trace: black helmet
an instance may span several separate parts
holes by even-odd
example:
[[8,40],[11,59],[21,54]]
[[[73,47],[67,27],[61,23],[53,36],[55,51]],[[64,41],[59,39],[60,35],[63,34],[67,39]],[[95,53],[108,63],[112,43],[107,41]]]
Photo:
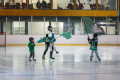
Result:
[[53,27],[52,26],[48,26],[48,30],[51,30],[49,29]]
[[99,35],[95,33],[93,36],[97,38],[98,36]]
[[32,37],[30,37],[29,40],[30,41],[34,40],[34,38]]

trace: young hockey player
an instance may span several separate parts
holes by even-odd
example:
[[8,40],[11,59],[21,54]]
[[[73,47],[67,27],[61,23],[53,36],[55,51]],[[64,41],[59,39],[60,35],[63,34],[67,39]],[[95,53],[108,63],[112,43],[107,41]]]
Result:
[[50,57],[51,59],[55,59],[53,56],[52,58],[53,50],[57,53],[60,53],[57,51],[56,50],[54,43],[55,38],[54,37],[54,33],[52,31],[52,26],[48,26],[48,33],[46,35],[46,40],[47,42],[45,44],[45,49],[42,59],[45,59],[45,55],[48,50],[49,46],[50,48]]
[[93,37],[93,39],[90,39],[88,35],[88,41],[90,45],[91,43],[90,50],[92,50],[90,58],[90,61],[92,61],[94,51],[99,61],[101,61],[100,57],[99,57],[97,49],[98,43],[98,38],[97,40],[98,34],[94,34]]
[[28,44],[30,54],[29,59],[29,61],[32,61],[31,56],[33,59],[33,61],[36,61],[35,57],[34,59],[35,55],[34,48],[35,47],[34,38],[30,37],[29,40],[30,42]]

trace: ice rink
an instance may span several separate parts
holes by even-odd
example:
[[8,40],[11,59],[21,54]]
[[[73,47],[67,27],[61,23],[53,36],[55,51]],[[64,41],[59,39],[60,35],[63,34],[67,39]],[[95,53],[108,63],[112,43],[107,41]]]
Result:
[[120,47],[118,46],[98,46],[98,52],[101,59],[101,62],[98,61],[95,54],[94,53],[93,61],[91,62],[89,61],[91,52],[89,49],[89,46],[56,46],[56,47],[59,52],[59,54],[53,53],[53,57],[57,58],[55,60],[51,60],[49,57],[50,53],[49,55],[49,50],[46,55],[46,60],[42,60],[42,56],[45,48],[44,47],[44,46],[35,47],[35,57],[37,61],[35,62],[33,61],[29,62],[28,59],[29,55],[29,51],[27,46],[21,46],[19,47],[0,47],[0,80],[42,80],[120,80]]

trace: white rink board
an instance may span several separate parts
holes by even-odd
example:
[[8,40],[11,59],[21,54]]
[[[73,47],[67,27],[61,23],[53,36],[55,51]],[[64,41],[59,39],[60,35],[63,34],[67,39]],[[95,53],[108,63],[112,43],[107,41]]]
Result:
[[0,35],[0,45],[5,45],[5,35]]
[[[34,37],[35,41],[35,42],[39,40],[41,38],[46,36],[44,35],[7,35],[6,38],[6,43],[9,44],[28,44],[29,40],[29,37]],[[68,40],[62,37],[58,38],[55,43],[58,44],[88,44],[87,37],[87,35],[72,35],[72,38]],[[98,39],[98,44],[120,44],[120,36],[114,35],[101,35],[103,36],[99,36]],[[55,35],[55,37],[58,37],[60,35]],[[90,36],[91,38],[93,37],[91,36]],[[40,43],[43,44],[45,43]]]

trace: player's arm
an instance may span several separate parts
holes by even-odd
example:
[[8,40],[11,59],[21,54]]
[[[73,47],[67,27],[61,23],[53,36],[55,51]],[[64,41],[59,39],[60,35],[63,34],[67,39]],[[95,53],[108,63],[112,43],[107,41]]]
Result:
[[35,44],[34,41],[31,45],[31,47],[35,47]]
[[48,37],[48,33],[46,33],[46,39],[47,41],[45,42],[49,42]]
[[28,46],[29,48],[34,47],[35,47],[35,43],[29,43]]
[[31,45],[29,42],[28,47],[31,48],[32,44]]
[[88,37],[88,41],[90,45],[92,43],[92,39],[90,39],[89,35]]
[[35,47],[35,43],[33,43],[33,47]]

